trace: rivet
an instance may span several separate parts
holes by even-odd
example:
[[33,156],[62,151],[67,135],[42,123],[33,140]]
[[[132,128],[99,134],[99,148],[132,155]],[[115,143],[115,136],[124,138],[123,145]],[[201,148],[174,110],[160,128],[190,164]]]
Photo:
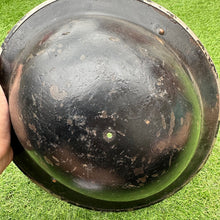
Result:
[[109,143],[113,141],[114,140],[116,136],[116,132],[110,128],[108,128],[108,129],[104,131],[103,136],[104,140]]
[[110,132],[108,133],[107,133],[106,137],[107,135],[107,138],[111,139],[113,136],[114,135]]
[[162,35],[164,35],[165,32],[164,29],[160,28],[159,30],[159,34]]

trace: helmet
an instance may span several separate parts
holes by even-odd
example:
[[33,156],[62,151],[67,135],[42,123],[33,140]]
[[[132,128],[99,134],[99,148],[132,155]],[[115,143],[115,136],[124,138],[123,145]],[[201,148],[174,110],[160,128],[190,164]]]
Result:
[[91,209],[111,211],[131,210],[151,205],[164,199],[183,187],[201,168],[210,153],[217,132],[219,109],[219,95],[216,72],[210,57],[196,36],[174,15],[151,1],[127,0],[111,0],[107,1],[87,0],[57,0],[44,3],[25,16],[9,34],[2,46],[2,60],[1,83],[9,100],[9,106],[12,125],[12,143],[15,153],[14,161],[19,168],[37,184],[64,200],[76,205]]

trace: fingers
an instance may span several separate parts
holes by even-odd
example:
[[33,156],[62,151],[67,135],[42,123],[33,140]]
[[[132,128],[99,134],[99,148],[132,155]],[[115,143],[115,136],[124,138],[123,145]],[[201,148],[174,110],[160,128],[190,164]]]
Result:
[[10,144],[10,124],[9,113],[8,104],[2,88],[0,85],[0,144],[6,143],[4,144]]
[[3,172],[13,159],[13,151],[11,147],[10,146],[7,150],[6,154],[3,156],[1,157],[0,155],[0,174]]
[[1,86],[0,87],[0,174],[4,170],[11,161],[13,157],[13,153],[11,148],[10,145],[10,122],[8,105],[7,100],[5,96]]

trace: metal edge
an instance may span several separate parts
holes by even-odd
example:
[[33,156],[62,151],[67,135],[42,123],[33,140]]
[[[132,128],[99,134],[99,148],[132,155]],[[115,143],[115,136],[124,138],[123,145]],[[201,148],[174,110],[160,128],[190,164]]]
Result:
[[191,174],[191,175],[185,183],[180,186],[174,191],[172,192],[162,199],[160,199],[157,201],[152,203],[154,204],[167,198],[179,191],[191,181],[195,175],[197,173],[201,170],[207,161],[209,157],[216,142],[218,133],[220,126],[220,81],[219,76],[216,69],[214,65],[214,63],[210,56],[208,52],[195,33],[179,18],[174,14],[162,6],[150,0],[136,0],[138,1],[146,4],[162,12],[169,17],[173,19],[178,24],[191,36],[195,43],[201,50],[204,54],[211,68],[213,74],[216,80],[217,87],[218,91],[218,104],[219,108],[218,115],[218,120],[216,128],[216,133],[215,137],[212,142],[210,149],[207,156],[204,159],[194,174]]
[[[200,48],[203,52],[207,59],[208,63],[209,63],[213,73],[215,76],[219,93],[220,95],[220,80],[217,72],[215,68],[214,63],[211,58],[208,52],[205,48],[204,46],[194,32],[179,18],[174,14],[162,6],[150,0],[135,0],[133,1],[138,1],[142,3],[146,4],[162,12],[166,15],[171,18],[179,24],[193,39],[197,46],[201,47]],[[60,0],[47,0],[34,8],[21,18],[15,25],[7,36],[6,35],[5,41],[10,39],[22,24],[27,20],[34,14],[38,12],[40,10],[48,5]],[[218,119],[218,124],[220,124],[220,112],[219,110]],[[3,49],[4,48],[0,47],[0,56],[2,55]],[[214,145],[214,144],[216,140],[217,136],[216,134],[216,138],[214,140],[212,145]],[[220,105],[220,99],[219,101],[219,107]],[[216,132],[218,133],[218,128]]]
[[[204,161],[200,166],[197,172],[202,168],[208,159],[216,141],[220,123],[220,81],[219,76],[212,60],[208,52],[204,46],[194,32],[179,18],[174,14],[162,6],[150,0],[136,0],[138,1],[146,4],[151,6],[156,9],[162,12],[179,24],[192,38],[197,46],[199,46],[199,47],[204,54],[208,62],[215,77],[218,90],[219,97],[218,98],[218,104],[219,108],[218,117],[218,121],[216,129],[216,134],[214,139],[213,140],[209,153],[205,159],[204,157]],[[189,182],[191,179],[188,181]]]
[[[215,68],[214,63],[211,58],[208,52],[205,48],[204,46],[194,32],[179,18],[174,14],[162,6],[150,0],[134,0],[148,5],[162,12],[166,15],[171,18],[179,24],[193,39],[196,44],[203,52],[206,57],[209,64],[216,79],[219,93],[220,95],[220,80],[217,72]],[[47,0],[34,8],[30,11],[22,18],[18,21],[10,32],[5,39],[10,39],[20,26],[29,18],[38,11],[50,4],[60,0]],[[196,172],[196,173],[199,172],[206,162],[207,161],[215,142],[216,142],[218,132],[220,121],[220,112],[219,110],[218,119],[218,124],[216,132],[216,136],[212,144],[212,148],[211,148],[209,153],[200,166]],[[173,192],[170,194],[172,195],[176,192],[178,191],[190,182],[194,175],[192,175],[186,182]],[[157,201],[153,202],[153,204],[154,204],[170,196],[170,195],[167,195],[166,197]],[[4,48],[0,47],[0,57]],[[141,208],[142,207],[138,207],[134,209],[131,210],[135,210]],[[219,107],[220,105],[220,99],[219,101]]]
[[[175,21],[181,26],[182,26],[185,31],[192,37],[194,41],[200,48],[203,52],[207,59],[207,60],[209,63],[213,73],[215,75],[218,82],[218,90],[220,94],[220,82],[218,74],[215,68],[214,63],[211,58],[208,52],[205,48],[204,46],[194,32],[179,18],[174,14],[162,6],[150,0],[135,0],[133,1],[138,1],[142,3],[146,4],[162,12]],[[50,4],[60,0],[47,0],[34,8],[30,11],[22,18],[18,21],[10,32],[5,39],[6,42],[8,38],[9,39],[10,39],[20,26],[29,18],[38,11]],[[2,54],[3,50],[2,46],[1,48],[0,46],[0,55]],[[220,122],[220,111],[219,114],[219,119],[218,119]]]
[[179,18],[174,14],[162,6],[150,0],[136,0],[138,1],[149,5],[156,9],[161,11],[169,17],[173,19],[175,21],[181,26],[182,26],[185,31],[192,37],[195,42],[200,48],[203,52],[205,56],[206,56],[209,63],[210,64],[214,74],[218,77],[217,71],[216,70],[214,66],[214,64],[208,52],[205,48],[204,46],[194,32]]
[[[133,1],[138,1],[142,3],[146,4],[162,12],[166,15],[171,18],[179,24],[193,39],[197,46],[201,47],[200,48],[203,52],[207,59],[208,63],[209,63],[213,73],[215,76],[219,93],[220,95],[220,80],[219,78],[213,62],[208,52],[205,48],[204,46],[194,32],[179,18],[174,14],[162,6],[150,0],[135,0]],[[47,0],[34,8],[21,18],[15,25],[5,39],[10,39],[13,35],[23,23],[27,20],[34,14],[40,10],[48,5],[60,0]],[[218,124],[220,124],[220,112],[219,110],[218,119]],[[0,47],[0,57],[4,48]],[[216,138],[213,141],[212,147],[213,146],[216,140],[217,136],[216,134]],[[219,107],[220,105],[220,99],[219,101]],[[218,133],[218,127],[216,132]]]
[[[38,5],[31,10],[20,19],[14,26],[6,37],[2,45],[4,45],[4,42],[10,39],[22,24],[29,18],[34,14],[43,8],[52,3],[58,0],[48,0]],[[1,45],[0,50],[0,56],[2,55],[3,49]]]
[[[218,74],[214,66],[214,64],[208,52],[193,31],[180,19],[174,14],[162,6],[150,0],[135,0],[133,1],[138,1],[146,4],[160,11],[161,11],[169,17],[176,21],[178,24],[182,26],[185,31],[187,31],[194,40],[196,44],[200,47],[207,59],[213,71],[213,72],[217,77],[218,79]],[[30,17],[38,11],[50,4],[60,0],[47,0],[34,8],[30,11],[22,18],[18,21],[10,32],[5,39],[10,39],[20,26]],[[3,50],[1,46],[0,51],[0,55],[1,55]]]

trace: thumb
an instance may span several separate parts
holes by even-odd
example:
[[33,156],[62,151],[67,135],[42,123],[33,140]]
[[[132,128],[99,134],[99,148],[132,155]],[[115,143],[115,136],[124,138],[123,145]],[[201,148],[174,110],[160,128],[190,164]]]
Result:
[[[2,87],[0,85],[0,144],[5,144],[10,144],[10,124],[9,109],[7,100],[3,91]],[[1,149],[1,145],[0,146]]]
[[3,171],[13,159],[13,152],[11,147],[10,146],[10,125],[9,110],[7,100],[4,94],[2,87],[0,85],[0,175]]

